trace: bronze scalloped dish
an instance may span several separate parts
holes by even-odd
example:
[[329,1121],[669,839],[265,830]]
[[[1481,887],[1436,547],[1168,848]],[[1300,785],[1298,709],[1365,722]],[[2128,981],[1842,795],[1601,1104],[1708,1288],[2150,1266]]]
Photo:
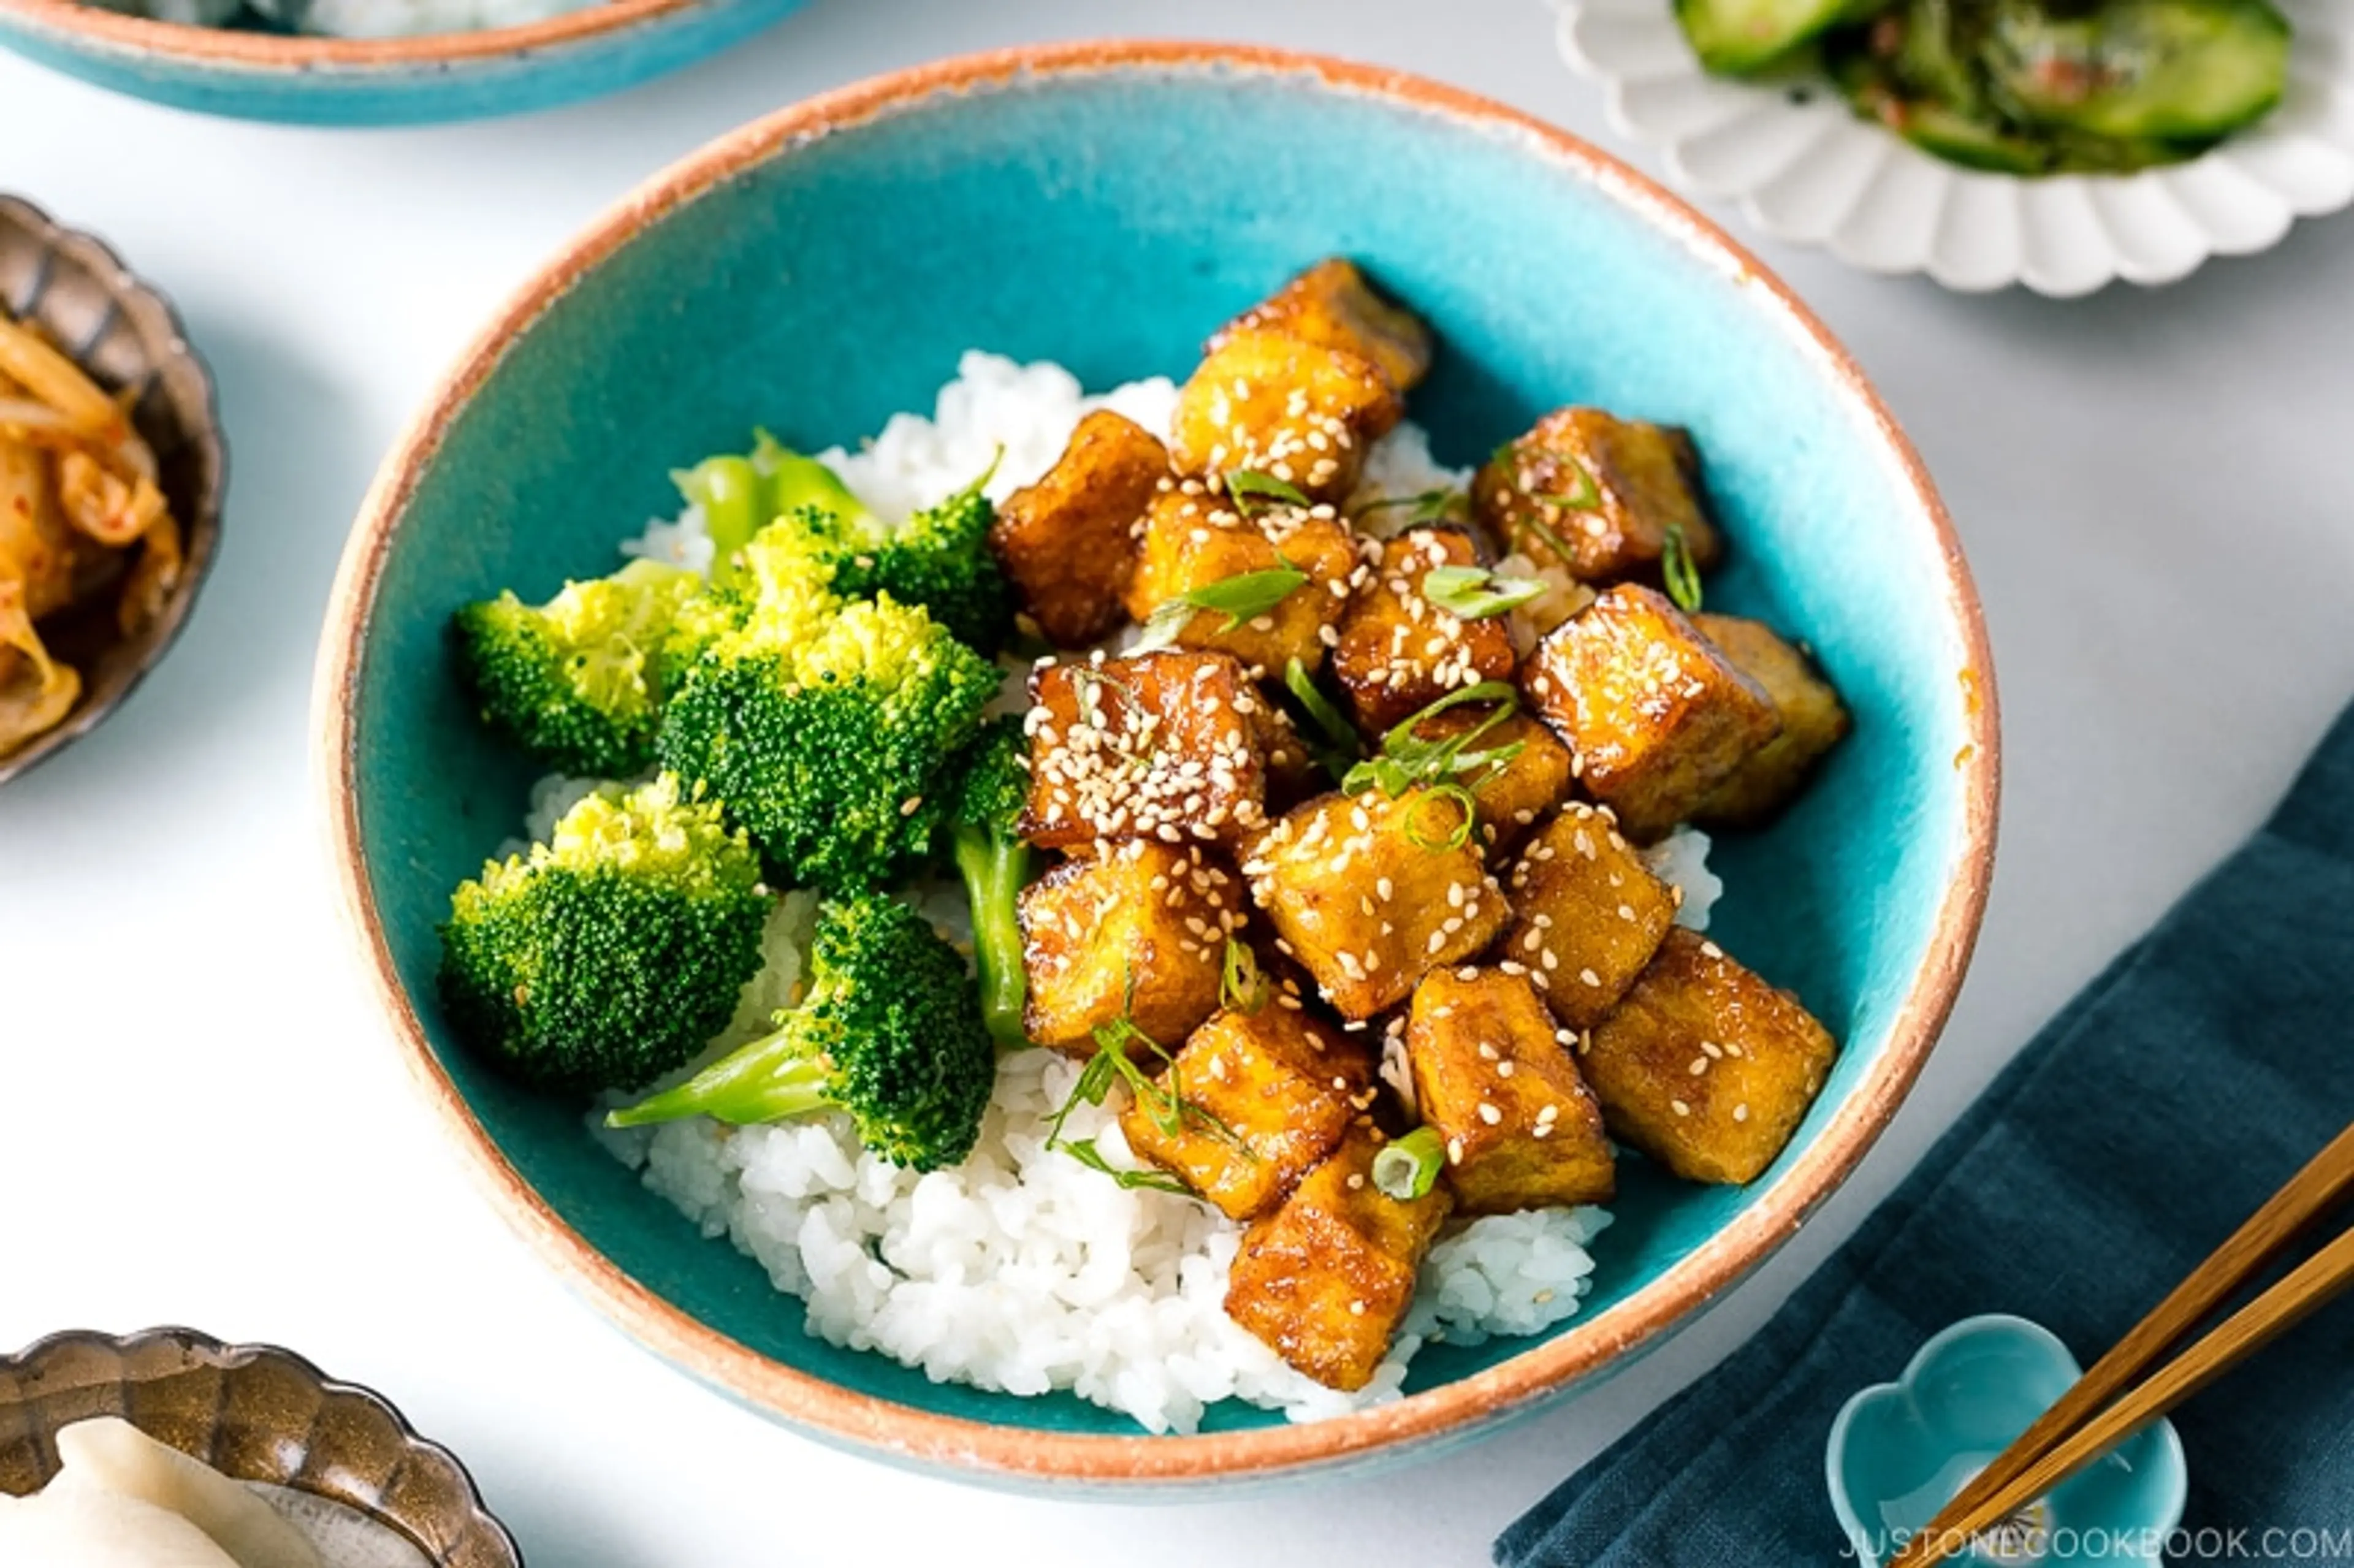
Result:
[[159,1329],[120,1339],[82,1331],[54,1336],[0,1361],[0,1562],[70,1568],[87,1563],[142,1564],[142,1568],[521,1568],[512,1539],[485,1510],[462,1467],[444,1450],[419,1437],[380,1396],[329,1379],[292,1352],[265,1346],[229,1346],[186,1330]]
[[60,227],[30,204],[0,195],[0,783],[16,776],[98,725],[162,657],[185,620],[216,550],[225,465],[209,379],[167,302],[130,272],[101,240]]
[[0,758],[18,749],[62,723],[82,694],[81,673],[50,649],[43,629],[98,616],[122,639],[133,639],[159,619],[185,569],[184,535],[160,487],[156,455],[129,420],[135,395],[108,395],[37,326],[19,323],[0,308]]

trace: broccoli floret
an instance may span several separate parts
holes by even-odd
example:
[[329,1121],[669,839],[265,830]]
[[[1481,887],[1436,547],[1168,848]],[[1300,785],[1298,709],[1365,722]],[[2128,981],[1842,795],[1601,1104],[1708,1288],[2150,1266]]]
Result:
[[716,803],[687,795],[673,776],[665,775],[631,793],[612,785],[582,800],[559,821],[549,842],[485,868],[456,890],[442,938],[440,991],[451,1021],[464,1041],[525,1082],[567,1090],[635,1089],[687,1062],[729,1021],[742,989],[760,966],[762,928],[773,901],[761,885],[758,863],[742,832],[728,832]]
[[865,895],[822,904],[813,941],[809,991],[801,1005],[776,1015],[776,1031],[723,1058],[683,1085],[608,1116],[617,1128],[662,1122],[698,1114],[748,1126],[832,1109],[850,1114],[867,1150],[895,1163],[924,1171],[952,1166],[970,1152],[993,1086],[995,1054],[962,959],[914,909],[885,895]]
[[685,674],[667,706],[656,749],[663,765],[725,802],[784,879],[835,893],[888,886],[927,854],[947,813],[955,758],[970,741],[1001,678],[996,667],[958,641],[925,611],[888,598],[842,604],[819,591],[761,593],[742,626],[720,634]]
[[512,592],[461,609],[453,618],[461,673],[478,698],[482,716],[560,772],[598,777],[627,776],[648,767],[672,662],[664,652],[681,609],[697,596],[703,581],[695,571],[641,559],[601,579],[570,583],[543,606],[527,606]]
[[1016,830],[1029,791],[1028,745],[1020,718],[1008,715],[989,722],[967,755],[950,823],[950,846],[970,905],[983,1016],[992,1037],[1001,1044],[1014,1049],[1028,1044],[1023,1020],[1026,985],[1016,897],[1031,879],[1034,852]]
[[[788,573],[847,599],[884,596],[925,608],[954,635],[987,657],[1000,652],[1013,633],[1014,601],[1011,588],[987,540],[995,512],[983,492],[996,464],[964,490],[895,526],[874,514],[829,469],[813,458],[784,449],[764,431],[749,459],[712,459],[687,476],[712,527],[716,546],[723,543],[718,518],[737,519],[747,508],[734,503],[744,464],[765,486],[750,509],[762,514],[763,527],[715,559],[715,580],[733,580],[733,573],[748,568],[770,590]],[[730,576],[719,577],[716,561],[727,560]],[[721,500],[701,500],[701,492]]]
[[886,593],[903,602],[922,604],[960,639],[988,657],[1000,652],[1013,635],[1014,603],[1012,588],[987,539],[996,514],[983,490],[997,468],[995,461],[966,488],[935,506],[920,511],[880,540],[855,543],[853,554],[836,569],[835,590],[854,598]]

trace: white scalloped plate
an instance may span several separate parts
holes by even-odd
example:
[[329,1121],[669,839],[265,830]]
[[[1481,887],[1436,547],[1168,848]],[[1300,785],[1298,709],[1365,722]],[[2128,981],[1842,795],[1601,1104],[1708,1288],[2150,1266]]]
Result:
[[1947,288],[1977,291],[2020,282],[2047,296],[2077,297],[2120,279],[2152,287],[2184,278],[2212,255],[2249,255],[2277,244],[2296,219],[2336,212],[2354,201],[2354,5],[2346,0],[2277,0],[2296,29],[2285,103],[2256,127],[2190,163],[2124,175],[2011,176],[1965,170],[1940,161],[1856,116],[1828,89],[1796,97],[1786,88],[1729,81],[1707,76],[1673,18],[1670,0],[1556,0],[1560,49],[1572,66],[1605,84],[1608,120],[1621,134],[1662,146],[1671,180],[1706,196],[1735,198],[1755,225],[1780,240],[1824,246],[1850,265],[1888,274],[1925,271]]

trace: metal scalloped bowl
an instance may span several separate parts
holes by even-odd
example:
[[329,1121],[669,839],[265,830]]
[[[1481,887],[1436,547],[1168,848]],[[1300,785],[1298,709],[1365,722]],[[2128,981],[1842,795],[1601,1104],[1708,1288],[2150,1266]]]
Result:
[[[350,543],[324,637],[315,719],[335,858],[358,947],[403,1053],[493,1199],[570,1283],[645,1343],[710,1385],[815,1435],[904,1462],[1012,1484],[1161,1489],[1292,1475],[1461,1436],[1614,1368],[1662,1339],[1768,1255],[1853,1167],[1910,1086],[1949,1007],[1977,927],[1992,858],[1997,740],[1983,630],[1954,535],[1914,453],[1852,364],[1787,291],[1690,209],[1600,154],[1524,115],[1417,79],[1316,58],[1211,45],[1064,45],[949,62],[816,99],[727,136],[630,196],[525,291],[464,358],[383,469]],[[1691,426],[1738,553],[1711,599],[1804,629],[1856,708],[1857,732],[1799,808],[1770,832],[1723,846],[1727,945],[1820,1012],[1846,1044],[1825,1093],[1777,1166],[1747,1189],[1685,1187],[1631,1165],[1587,1307],[1545,1337],[1426,1350],[1401,1401],[1314,1425],[1222,1404],[1200,1435],[1156,1436],[1070,1395],[1021,1399],[952,1384],[813,1337],[755,1262],[708,1240],[588,1137],[580,1105],[516,1090],[461,1049],[435,1003],[436,927],[453,885],[515,828],[535,768],[483,734],[452,675],[445,630],[452,608],[508,585],[534,595],[604,561],[636,520],[675,508],[665,472],[766,425],[801,444],[856,440],[901,408],[926,408],[967,346],[1063,362],[1091,386],[1190,370],[1206,333],[1303,264],[1335,250],[1357,257],[1433,322],[1444,348],[1413,409],[1456,463],[1567,399]]]
[[463,1466],[445,1449],[419,1436],[389,1404],[368,1390],[331,1380],[301,1357],[272,1346],[226,1344],[193,1330],[164,1327],[120,1338],[82,1330],[54,1335],[0,1361],[0,1491],[23,1496],[43,1488],[59,1467],[53,1435],[72,1421],[119,1415],[149,1435],[240,1480],[292,1488],[340,1502],[400,1532],[438,1568],[521,1568],[522,1559],[509,1534],[487,1510]]
[[62,724],[0,758],[0,785],[26,771],[92,729],[116,709],[177,638],[217,552],[227,461],[209,374],[188,343],[173,307],[94,237],[63,228],[27,202],[0,195],[0,304],[19,320],[37,323],[106,389],[138,388],[133,423],[156,453],[160,485],[185,533],[182,579],[163,611],[133,639],[99,638],[86,655],[80,644],[63,650],[82,672],[83,694]]
[[548,108],[623,90],[695,62],[742,41],[799,8],[805,0],[601,0],[580,10],[525,25],[407,38],[345,39],[184,26],[111,12],[76,0],[0,0],[0,45],[49,68],[121,92],[175,107],[246,119],[339,126],[410,124],[482,118]]

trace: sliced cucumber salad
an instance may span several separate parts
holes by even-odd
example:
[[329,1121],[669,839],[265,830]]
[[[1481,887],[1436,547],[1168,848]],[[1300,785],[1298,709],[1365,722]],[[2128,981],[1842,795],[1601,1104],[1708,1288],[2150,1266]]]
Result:
[[2278,103],[2285,82],[2292,29],[2269,0],[1676,0],[1677,16],[1704,65],[1712,72],[1737,77],[1818,70],[1834,82],[1852,107],[1934,154],[1966,166],[2024,175],[2125,171],[2187,159],[2260,119]]

